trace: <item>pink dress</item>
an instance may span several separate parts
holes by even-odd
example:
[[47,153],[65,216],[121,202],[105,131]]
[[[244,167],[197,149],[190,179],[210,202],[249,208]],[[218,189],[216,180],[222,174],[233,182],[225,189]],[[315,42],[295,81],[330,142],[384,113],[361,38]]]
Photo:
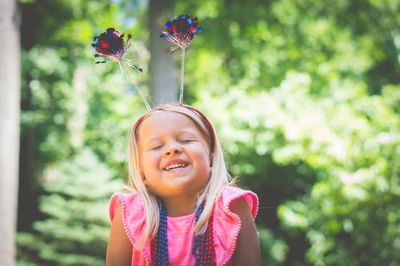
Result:
[[[258,199],[256,193],[231,186],[226,186],[223,189],[214,209],[214,218],[213,222],[214,236],[214,242],[217,265],[231,265],[231,259],[235,249],[237,237],[240,231],[241,223],[239,216],[232,212],[229,207],[231,202],[236,199],[241,198],[245,199],[255,219],[258,208]],[[133,247],[132,252],[132,265],[153,265],[151,255],[150,239],[141,249],[138,245],[138,242],[144,233],[146,223],[143,203],[138,193],[125,194],[120,193],[115,194],[111,197],[109,211],[110,219],[112,222],[119,202],[122,207],[122,218],[125,232]],[[174,266],[185,265],[195,265],[195,259],[192,253],[194,220],[194,213],[189,215],[178,217],[168,217],[167,230],[168,237],[169,265]]]

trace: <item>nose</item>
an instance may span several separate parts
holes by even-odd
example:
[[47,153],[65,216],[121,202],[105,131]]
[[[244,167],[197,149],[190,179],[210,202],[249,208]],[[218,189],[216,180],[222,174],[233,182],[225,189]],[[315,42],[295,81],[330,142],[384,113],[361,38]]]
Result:
[[164,155],[167,156],[180,154],[182,152],[182,148],[181,147],[178,143],[174,142],[170,142],[165,146]]

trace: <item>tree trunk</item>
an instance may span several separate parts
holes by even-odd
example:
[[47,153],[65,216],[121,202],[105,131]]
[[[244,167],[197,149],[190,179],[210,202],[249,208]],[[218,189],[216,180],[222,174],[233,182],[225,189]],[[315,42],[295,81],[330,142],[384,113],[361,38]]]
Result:
[[173,0],[150,0],[149,15],[150,41],[150,52],[151,56],[149,69],[150,71],[150,88],[153,105],[156,105],[171,102],[177,102],[177,80],[176,59],[175,54],[173,55],[167,53],[168,47],[168,43],[160,38],[161,31],[165,23],[170,19],[172,14]]
[[17,19],[17,8],[15,0],[0,0],[0,50],[2,54],[2,65],[0,68],[0,234],[1,238],[0,245],[0,265],[8,266],[15,265],[15,246],[16,224],[18,181],[19,124],[20,84],[20,54],[19,35]]

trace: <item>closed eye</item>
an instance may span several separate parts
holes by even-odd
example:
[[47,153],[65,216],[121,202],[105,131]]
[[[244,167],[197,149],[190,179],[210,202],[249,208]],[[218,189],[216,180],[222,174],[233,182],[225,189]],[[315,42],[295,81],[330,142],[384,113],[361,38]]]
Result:
[[196,141],[195,139],[182,139],[180,140],[179,141],[179,142],[184,143],[188,143]]
[[161,145],[155,145],[157,146],[153,146],[148,149],[150,151],[154,150],[158,150],[163,146]]

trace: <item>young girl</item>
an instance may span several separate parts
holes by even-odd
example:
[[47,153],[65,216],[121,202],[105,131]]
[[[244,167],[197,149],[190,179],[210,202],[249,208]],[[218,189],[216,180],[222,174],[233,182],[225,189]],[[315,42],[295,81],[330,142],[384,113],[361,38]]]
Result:
[[114,194],[110,202],[110,218],[112,222],[106,260],[108,266],[137,265],[242,265],[250,266],[261,264],[259,242],[254,221],[258,206],[258,198],[253,192],[240,189],[230,185],[230,179],[226,169],[222,150],[217,138],[214,128],[205,115],[198,110],[188,105],[169,104],[154,108],[139,119],[132,129],[129,142],[129,182],[134,191],[129,194]]

